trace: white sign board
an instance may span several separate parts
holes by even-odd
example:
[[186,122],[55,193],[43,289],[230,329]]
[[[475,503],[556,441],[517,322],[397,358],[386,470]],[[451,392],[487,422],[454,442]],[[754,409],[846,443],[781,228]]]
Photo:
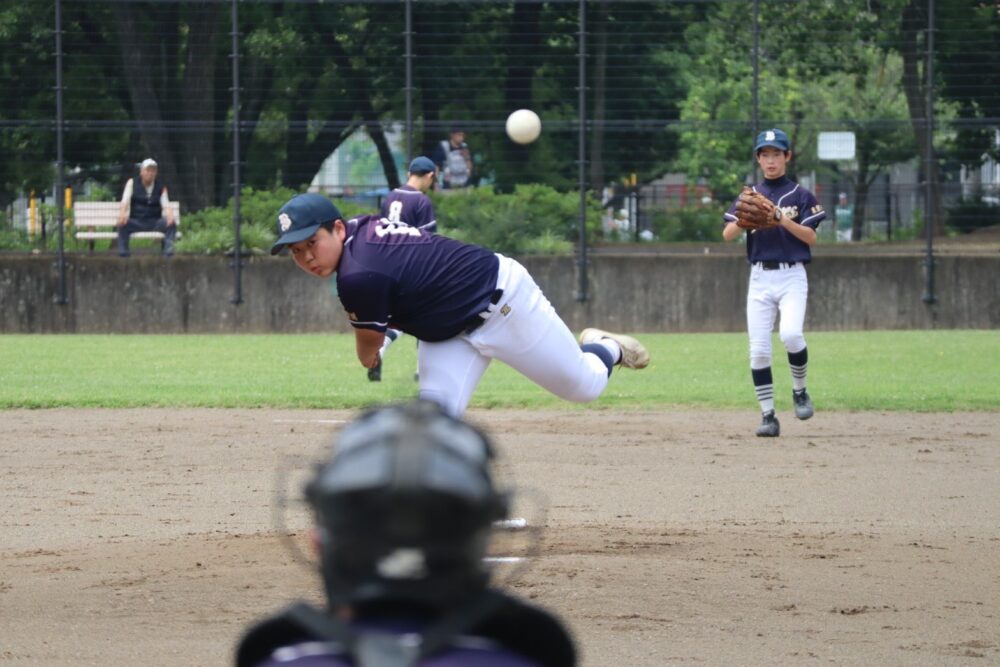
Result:
[[818,136],[818,158],[824,160],[854,160],[856,152],[856,138],[854,132],[820,132]]

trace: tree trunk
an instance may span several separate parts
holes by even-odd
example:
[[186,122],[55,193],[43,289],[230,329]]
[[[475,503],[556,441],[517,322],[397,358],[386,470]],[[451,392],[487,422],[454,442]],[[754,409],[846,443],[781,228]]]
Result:
[[925,224],[931,225],[934,235],[943,235],[942,214],[939,186],[940,178],[937,162],[933,158],[929,160],[926,149],[932,128],[927,115],[926,96],[927,92],[923,66],[926,62],[925,52],[921,42],[921,35],[926,32],[927,18],[923,11],[924,3],[912,0],[902,12],[900,50],[903,62],[903,76],[902,81],[919,155],[921,179],[924,188],[929,179],[931,192],[930,203],[930,210],[925,211]]
[[[393,189],[400,186],[400,179],[392,153],[380,121],[379,114],[372,103],[369,84],[369,72],[362,62],[361,66],[356,66],[357,62],[336,42],[329,47],[337,64],[346,71],[352,71],[354,75],[354,93],[353,98],[369,136],[375,144],[383,171],[389,188]],[[338,146],[350,134],[344,134],[337,143]]]
[[187,210],[197,210],[212,205],[215,191],[216,166],[213,148],[211,120],[214,116],[216,57],[216,37],[219,31],[223,14],[220,10],[222,5],[211,3],[196,3],[190,7],[189,35],[184,73],[181,88],[178,92],[180,116],[191,129],[177,134],[179,169],[178,176],[182,185],[183,199],[178,198]]
[[[313,138],[308,115],[307,103],[303,98],[294,105],[289,117],[289,127],[286,140],[286,157],[285,168],[281,171],[282,184],[293,189],[305,189],[329,155],[334,152],[358,126],[350,120],[354,117],[353,108],[339,107],[331,110],[331,116]],[[347,100],[339,100],[338,103],[346,104]]]
[[391,190],[397,188],[401,185],[400,177],[395,164],[395,160],[382,126],[376,119],[374,122],[366,122],[366,129],[369,135],[376,147],[387,183],[388,188]]
[[421,11],[414,11],[412,15],[414,36],[412,44],[414,60],[413,68],[414,103],[420,108],[414,108],[414,131],[420,123],[420,145],[414,144],[418,153],[428,157],[432,156],[438,144],[447,137],[446,131],[437,127],[441,120],[441,110],[443,99],[440,82],[435,68],[423,63],[433,63],[435,55],[433,38],[425,39],[421,35],[432,34],[437,26],[447,21],[450,6],[427,3]]
[[172,199],[182,201],[187,195],[177,177],[178,168],[173,149],[165,128],[159,97],[155,89],[154,80],[158,72],[156,59],[148,47],[154,40],[140,28],[142,9],[137,5],[123,3],[112,13],[129,93],[133,117],[139,125],[139,133],[147,154],[133,157],[127,161],[137,163],[147,156],[158,160],[160,177],[170,190]]
[[[139,125],[139,134],[147,153],[129,160],[137,162],[147,156],[157,160],[161,177],[169,189],[172,199],[180,201],[187,210],[197,210],[213,203],[216,168],[209,127],[197,127],[214,117],[215,41],[223,15],[219,5],[207,3],[194,5],[186,22],[189,32],[182,78],[178,80],[177,50],[181,48],[179,40],[169,38],[171,33],[179,30],[179,21],[168,23],[165,16],[157,16],[153,22],[168,34],[161,39],[153,39],[143,20],[148,8],[123,3],[112,13],[126,79],[133,116]],[[186,132],[170,133],[167,128],[173,118],[189,128]],[[159,51],[149,48],[151,43],[160,45]]]
[[[511,46],[507,59],[508,67],[503,89],[505,108],[508,112],[532,106],[532,83],[538,59],[537,54],[541,44],[542,31],[540,25],[542,7],[541,3],[514,3],[512,16],[506,40]],[[511,190],[519,175],[524,174],[530,158],[530,148],[519,145],[511,141],[503,141],[502,162],[496,165],[497,183],[500,190]]]
[[867,203],[869,187],[868,175],[870,162],[869,155],[865,142],[861,141],[857,154],[857,172],[854,187],[855,202],[851,233],[851,240],[856,242],[862,240],[863,225],[867,215]]

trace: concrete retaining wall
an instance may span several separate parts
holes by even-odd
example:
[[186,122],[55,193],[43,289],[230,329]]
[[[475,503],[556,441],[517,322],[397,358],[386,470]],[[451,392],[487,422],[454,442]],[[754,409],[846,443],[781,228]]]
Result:
[[[58,275],[53,256],[0,256],[0,333],[239,333],[348,331],[349,325],[328,284],[296,270],[287,258],[251,258],[243,267],[242,305],[233,305],[234,275],[226,258],[177,256],[168,261],[151,255],[122,260],[115,257],[71,256],[67,258],[67,305],[57,305]],[[745,327],[744,303],[749,270],[743,257],[711,255],[594,255],[590,262],[588,302],[576,302],[578,283],[574,258],[529,258],[523,262],[573,330],[589,325],[626,331],[666,332],[743,331]],[[809,266],[810,296],[806,330],[970,328],[987,329],[1000,326],[1000,256],[939,256],[936,266],[936,304],[923,304],[924,284],[923,256],[823,256]]]

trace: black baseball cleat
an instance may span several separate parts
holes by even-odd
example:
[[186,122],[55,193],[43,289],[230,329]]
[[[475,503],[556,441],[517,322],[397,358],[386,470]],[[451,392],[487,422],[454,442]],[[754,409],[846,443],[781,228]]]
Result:
[[368,369],[367,374],[368,380],[371,382],[380,382],[382,373],[382,361],[380,358],[378,362],[374,367]]
[[759,437],[777,437],[780,433],[780,425],[774,411],[772,410],[762,415],[762,422],[756,430],[756,435]]
[[796,417],[801,420],[805,420],[811,418],[814,413],[813,405],[809,396],[805,388],[799,391],[793,390],[793,398],[795,413]]

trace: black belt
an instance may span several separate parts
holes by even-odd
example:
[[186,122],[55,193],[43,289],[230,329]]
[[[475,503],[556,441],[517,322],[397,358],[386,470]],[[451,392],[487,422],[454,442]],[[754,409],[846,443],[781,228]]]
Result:
[[[475,331],[485,323],[489,314],[493,311],[490,307],[469,319],[463,331],[464,334],[469,334]],[[494,306],[498,304],[503,295],[503,290],[498,288],[492,294],[490,298],[490,306]]]
[[774,270],[791,267],[799,263],[795,261],[786,262],[774,261],[767,260],[769,261],[762,261],[754,263],[759,266],[764,270]]

